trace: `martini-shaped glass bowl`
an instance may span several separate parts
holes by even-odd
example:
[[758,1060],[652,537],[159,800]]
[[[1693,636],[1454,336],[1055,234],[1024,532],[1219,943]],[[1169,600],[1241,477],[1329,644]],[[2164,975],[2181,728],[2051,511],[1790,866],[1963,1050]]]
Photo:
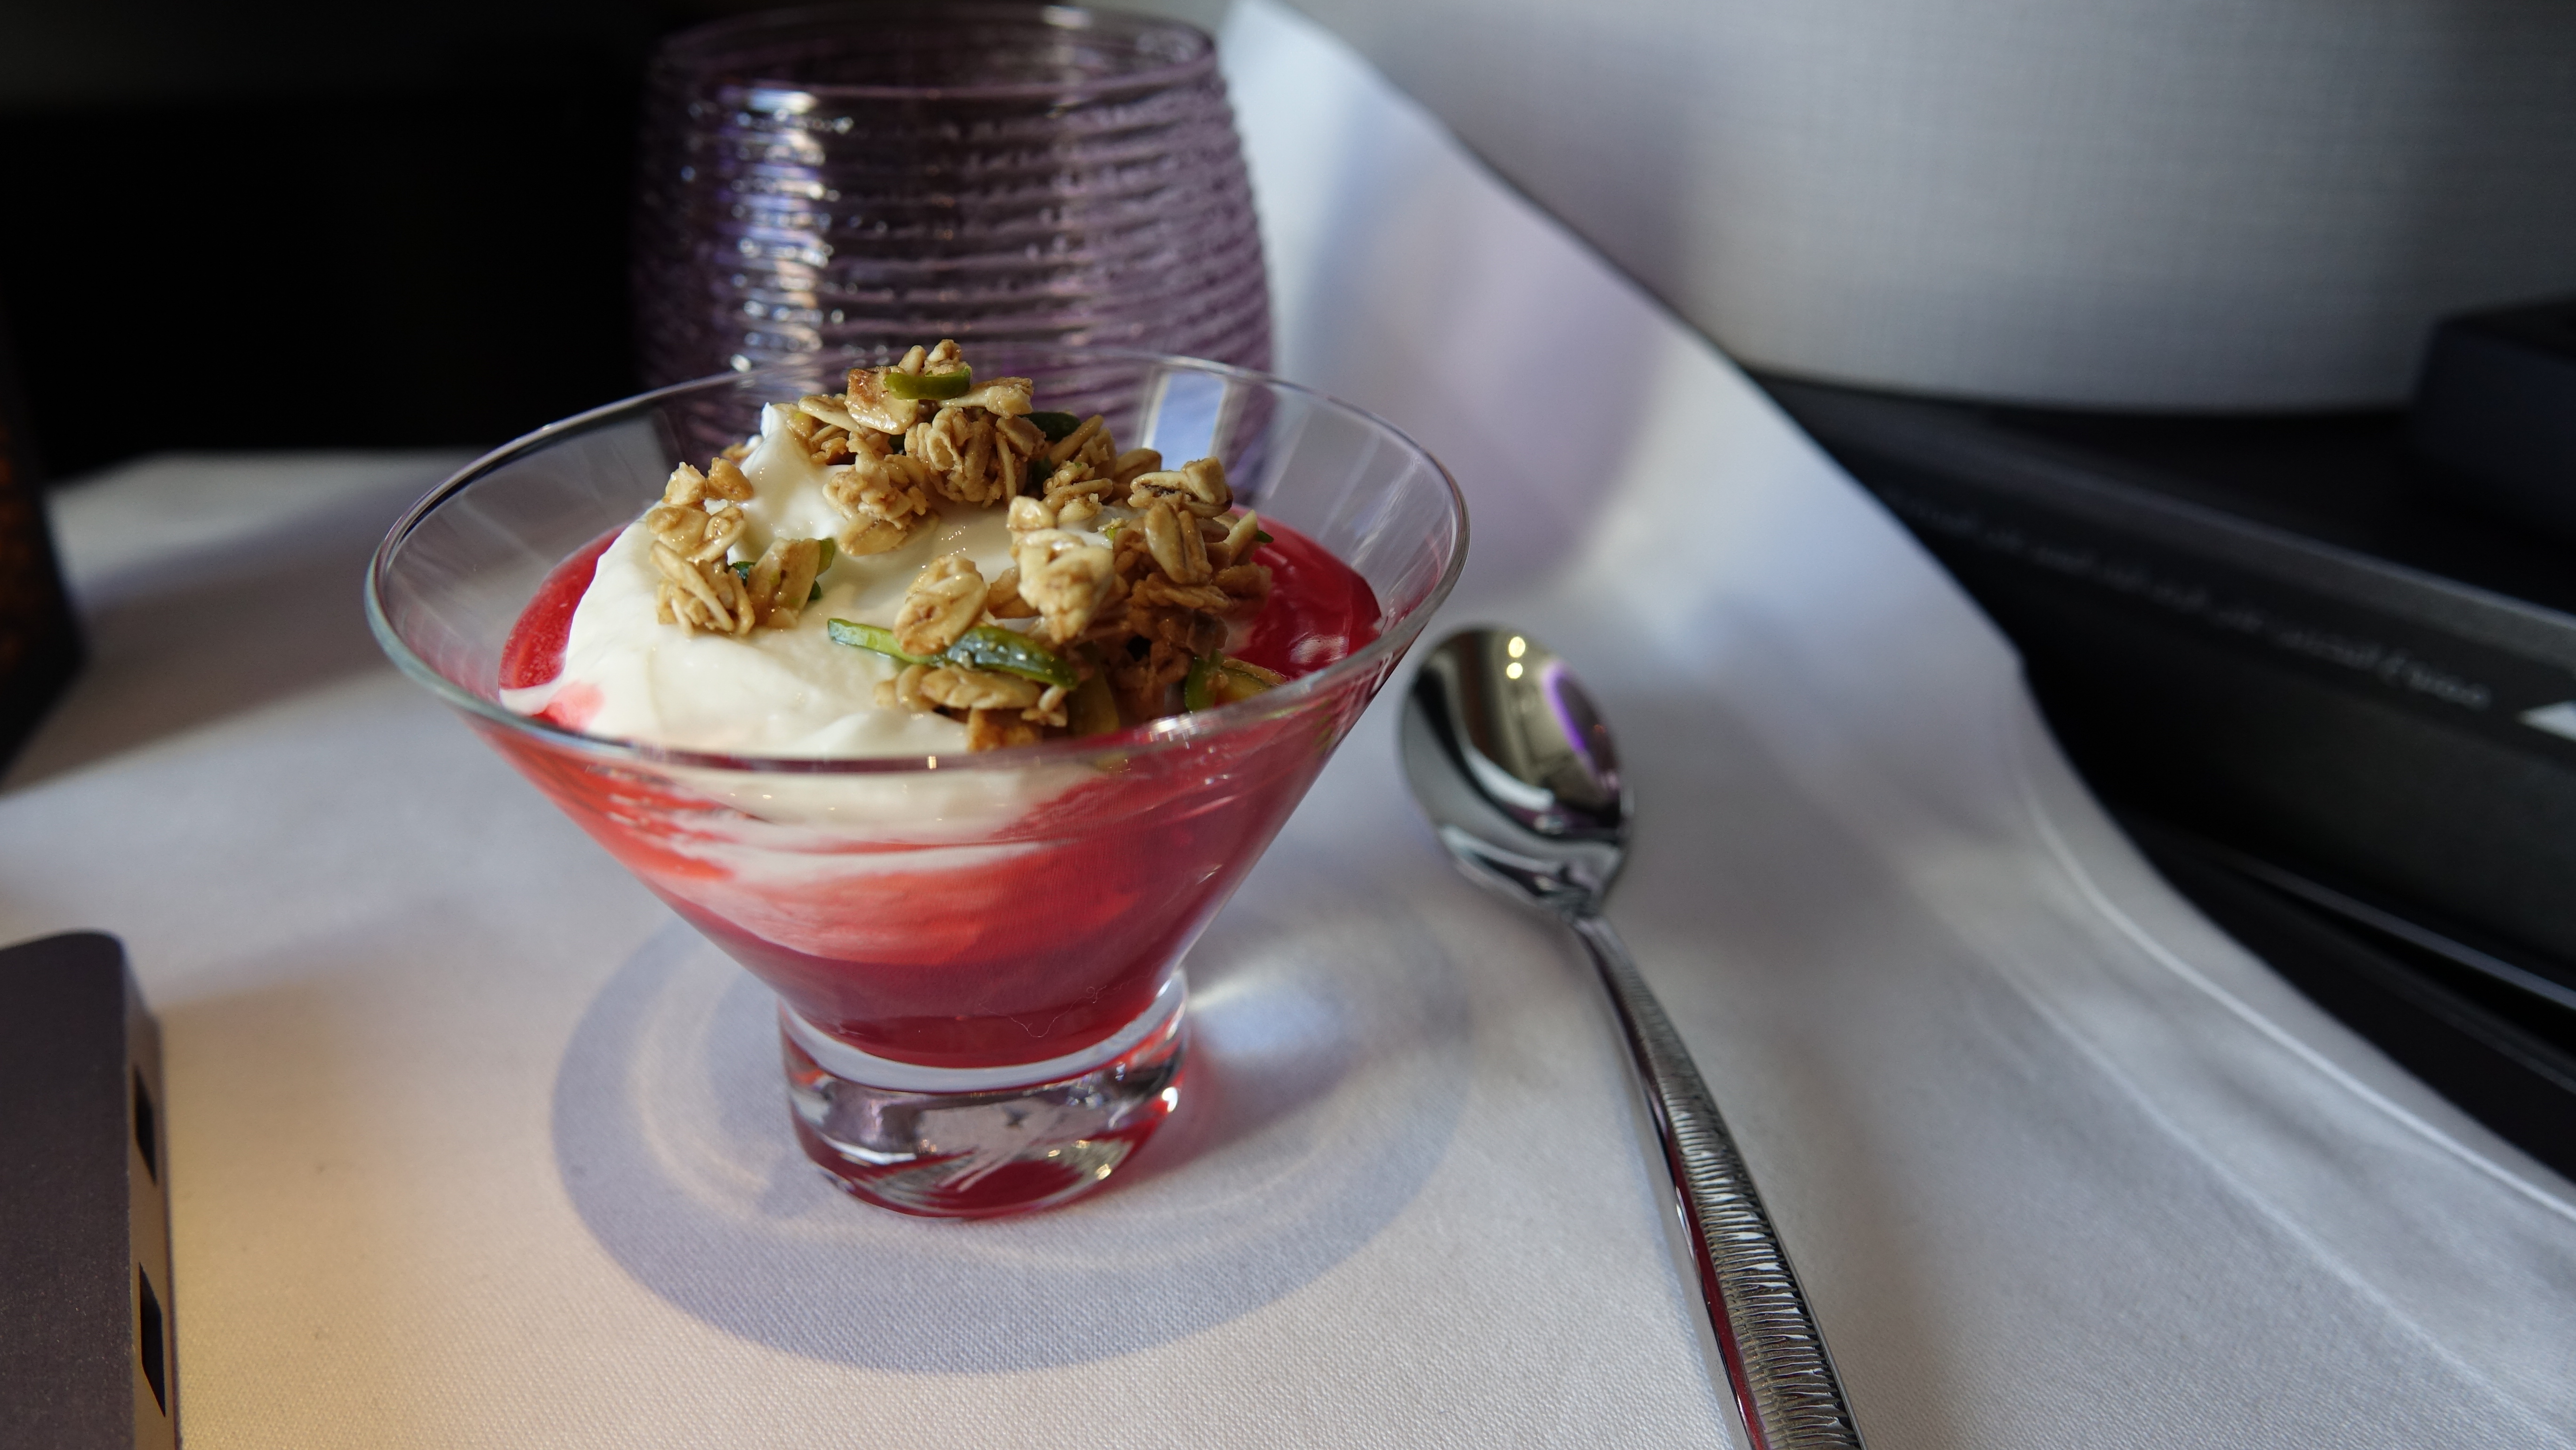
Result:
[[[675,461],[701,459],[755,431],[762,403],[840,388],[840,364],[811,359],[669,387],[549,426],[478,461],[425,497],[388,534],[367,579],[369,620],[394,662],[443,700],[657,895],[778,993],[793,1126],[806,1152],[856,1197],[914,1214],[980,1217],[1060,1204],[1105,1182],[1177,1103],[1185,1038],[1183,956],[1275,834],[1458,576],[1467,542],[1463,500],[1440,464],[1384,421],[1291,384],[1217,364],[1131,352],[1033,347],[979,349],[978,372],[1032,376],[1043,406],[1106,414],[1122,446],[1158,447],[1167,459],[1220,456],[1241,502],[1330,557],[1320,568],[1359,605],[1342,624],[1289,644],[1295,679],[1251,699],[1110,734],[987,753],[854,759],[720,755],[582,735],[503,706],[508,641],[550,578],[654,504]],[[1294,554],[1272,561],[1289,593]]]

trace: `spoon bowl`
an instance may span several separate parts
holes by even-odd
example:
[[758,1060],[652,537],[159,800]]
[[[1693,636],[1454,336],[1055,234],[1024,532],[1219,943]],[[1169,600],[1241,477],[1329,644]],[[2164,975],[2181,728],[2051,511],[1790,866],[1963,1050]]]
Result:
[[1417,676],[1399,734],[1408,781],[1445,845],[1473,877],[1517,899],[1532,900],[1563,917],[1597,912],[1624,859],[1634,807],[1619,771],[1610,731],[1576,678],[1557,656],[1522,633],[1489,628],[1455,634],[1430,653]]

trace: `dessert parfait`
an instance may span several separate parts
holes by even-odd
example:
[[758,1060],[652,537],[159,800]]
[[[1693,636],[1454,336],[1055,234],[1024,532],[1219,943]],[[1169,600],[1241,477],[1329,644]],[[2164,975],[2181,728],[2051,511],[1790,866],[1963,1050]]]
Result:
[[[756,433],[671,468],[657,501],[553,566],[507,630],[476,725],[647,885],[777,991],[796,1131],[807,1153],[856,1196],[910,1212],[972,1217],[1058,1203],[1107,1179],[1179,1099],[1184,951],[1258,856],[1387,671],[1399,649],[1455,575],[1463,525],[1444,476],[1407,443],[1375,533],[1357,537],[1401,596],[1390,609],[1364,572],[1303,532],[1244,505],[1218,453],[1178,460],[1119,443],[1107,413],[1050,412],[1031,377],[982,375],[951,341],[759,405]],[[1344,495],[1390,463],[1382,426],[1343,410],[1332,416],[1363,448],[1334,463]],[[1426,537],[1393,537],[1418,515]],[[1231,391],[1247,376],[1209,369]]]
[[[1153,448],[1119,449],[1104,416],[1037,411],[1028,377],[979,380],[951,341],[884,368],[850,370],[846,391],[766,405],[758,434],[697,465],[678,463],[657,507],[550,580],[505,656],[504,703],[578,731],[694,749],[784,755],[899,755],[986,750],[1109,733],[1252,696],[1366,642],[1377,610],[1364,581],[1300,538],[1284,543],[1235,502],[1221,461],[1207,456],[1170,468]],[[1284,561],[1299,585],[1287,630],[1260,628]]]

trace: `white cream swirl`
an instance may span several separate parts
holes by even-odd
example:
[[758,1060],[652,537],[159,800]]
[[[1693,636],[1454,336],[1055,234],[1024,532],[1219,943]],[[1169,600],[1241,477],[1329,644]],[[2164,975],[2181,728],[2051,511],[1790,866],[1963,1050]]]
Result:
[[[651,536],[638,521],[605,550],[571,620],[561,673],[545,685],[501,692],[502,704],[525,715],[547,711],[589,734],[692,750],[752,756],[831,758],[952,754],[965,749],[965,726],[949,717],[875,705],[876,686],[900,670],[896,661],[831,641],[826,622],[833,618],[890,626],[908,583],[933,558],[962,553],[990,580],[1010,564],[1010,541],[1002,508],[945,506],[942,518],[895,551],[837,559],[821,578],[823,594],[790,629],[757,629],[744,638],[691,631],[657,618]],[[785,429],[781,407],[764,409],[761,438],[742,466],[755,494],[743,507],[749,524],[734,557],[756,558],[774,538],[831,537],[845,522],[823,494],[824,472]]]

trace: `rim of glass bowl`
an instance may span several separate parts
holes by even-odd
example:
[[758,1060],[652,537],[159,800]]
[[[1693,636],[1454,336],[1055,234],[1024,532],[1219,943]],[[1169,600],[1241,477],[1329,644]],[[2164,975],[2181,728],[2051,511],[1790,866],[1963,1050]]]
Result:
[[606,761],[775,774],[887,774],[911,771],[1017,769],[1120,752],[1174,748],[1287,714],[1392,660],[1420,634],[1459,579],[1468,552],[1469,518],[1463,493],[1447,467],[1417,441],[1375,413],[1271,374],[1212,361],[1137,349],[1017,344],[1027,351],[1183,367],[1297,395],[1368,422],[1427,464],[1446,491],[1457,536],[1439,577],[1417,608],[1346,658],[1244,701],[1154,721],[1110,735],[1074,738],[985,752],[873,757],[786,757],[706,752],[592,736],[513,711],[458,684],[414,653],[394,628],[383,606],[386,573],[409,534],[439,507],[495,468],[622,414],[641,412],[661,399],[815,365],[821,354],[785,360],[746,372],[719,373],[641,393],[553,422],[475,459],[414,503],[394,525],[371,558],[365,585],[366,616],[377,641],[401,671],[455,709],[514,732]]
[[[675,33],[657,51],[656,64],[689,74],[699,81],[741,85],[745,88],[832,98],[871,99],[1009,100],[1055,98],[1078,100],[1134,89],[1159,89],[1213,72],[1217,64],[1215,40],[1202,28],[1175,18],[1084,6],[1010,0],[900,0],[891,4],[818,4],[719,19]],[[757,45],[763,36],[791,39],[804,27],[836,18],[878,20],[905,11],[964,20],[1022,19],[1048,30],[1121,30],[1134,35],[1162,29],[1192,38],[1198,52],[1189,59],[1077,82],[1038,81],[935,85],[797,81],[760,75],[756,66],[738,65],[718,57],[683,55],[683,49],[721,38],[731,47]]]

